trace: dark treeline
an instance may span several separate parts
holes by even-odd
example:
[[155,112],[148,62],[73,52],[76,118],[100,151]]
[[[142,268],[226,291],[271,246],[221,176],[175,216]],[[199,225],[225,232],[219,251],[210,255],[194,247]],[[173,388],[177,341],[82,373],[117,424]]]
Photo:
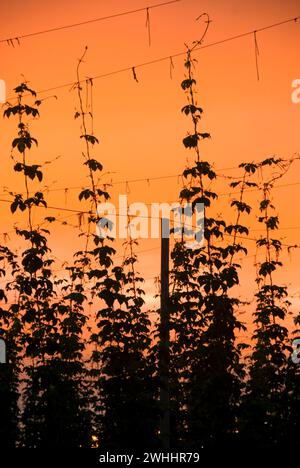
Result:
[[[25,193],[11,193],[11,213],[23,212],[27,219],[23,228],[15,229],[24,248],[16,253],[5,245],[0,247],[1,278],[0,338],[5,341],[7,362],[0,364],[0,446],[35,448],[100,448],[104,450],[158,450],[162,448],[160,422],[164,412],[160,399],[161,377],[159,371],[160,349],[160,324],[150,320],[145,305],[144,280],[137,270],[136,241],[128,235],[123,262],[117,263],[112,239],[96,236],[96,225],[101,221],[96,213],[98,204],[109,199],[109,193],[99,180],[103,167],[93,155],[98,141],[93,131],[93,115],[86,107],[79,73],[83,56],[77,70],[78,108],[74,117],[80,121],[83,162],[89,183],[78,196],[88,206],[87,229],[82,234],[82,250],[75,253],[73,262],[60,277],[54,274],[54,256],[49,247],[49,226],[57,220],[49,215],[39,225],[35,225],[33,214],[38,207],[48,207],[43,191],[37,187],[43,181],[42,163],[32,163],[30,149],[38,143],[32,135],[28,122],[39,117],[40,101],[25,82],[16,88],[16,105],[7,104],[3,117],[16,119],[18,133],[12,143],[13,168],[24,180]],[[180,235],[171,253],[169,390],[170,394],[170,448],[188,450],[246,447],[274,448],[288,445],[298,447],[298,429],[300,417],[300,368],[291,360],[293,338],[298,332],[299,316],[294,317],[295,330],[288,330],[285,325],[290,306],[286,286],[276,283],[276,271],[281,267],[280,254],[284,246],[275,234],[280,221],[272,201],[272,189],[294,161],[271,157],[257,163],[241,163],[242,176],[230,182],[233,197],[231,204],[235,220],[229,223],[224,215],[213,216],[218,207],[218,195],[212,188],[217,177],[214,167],[200,155],[200,145],[211,135],[198,129],[203,111],[195,99],[194,61],[188,48],[185,64],[186,75],[181,85],[187,99],[182,111],[191,121],[192,129],[182,141],[193,160],[183,172],[184,186],[180,193],[180,202],[204,203],[204,241],[201,247],[189,249]],[[245,303],[235,295],[241,268],[240,258],[248,253],[242,242],[250,233],[241,221],[254,211],[264,231],[256,243],[263,259],[258,265],[255,299],[248,307],[252,312],[254,328],[251,345],[240,342],[239,337],[245,326],[237,317]],[[248,189],[254,189],[262,196],[258,208],[247,203]],[[88,79],[86,85],[91,93],[93,83]]]

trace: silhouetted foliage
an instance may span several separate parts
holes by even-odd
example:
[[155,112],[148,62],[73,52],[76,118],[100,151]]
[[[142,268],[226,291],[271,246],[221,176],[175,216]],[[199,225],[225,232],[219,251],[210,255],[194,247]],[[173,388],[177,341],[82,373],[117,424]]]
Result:
[[[78,105],[74,117],[79,123],[83,162],[88,182],[77,196],[85,208],[79,215],[81,249],[74,253],[72,262],[63,266],[61,275],[54,274],[55,256],[49,248],[50,231],[45,227],[58,219],[48,215],[39,225],[33,221],[36,208],[48,209],[41,183],[44,175],[42,162],[31,163],[32,148],[38,146],[38,141],[31,133],[29,122],[39,118],[42,101],[37,99],[35,91],[22,82],[15,90],[17,104],[6,104],[4,117],[17,119],[17,136],[13,139],[11,154],[15,173],[23,178],[24,193],[9,192],[11,214],[21,217],[23,224],[15,230],[22,249],[16,250],[0,245],[0,275],[2,282],[0,293],[0,338],[6,342],[7,361],[0,364],[0,447],[36,448],[98,448],[105,451],[161,450],[160,420],[162,416],[160,361],[160,326],[152,322],[145,303],[144,278],[138,272],[137,242],[132,238],[128,219],[128,233],[123,260],[118,263],[113,242],[109,235],[110,220],[98,215],[98,205],[111,199],[106,184],[102,184],[103,166],[96,155],[100,140],[94,134],[93,110],[83,95],[83,85],[87,87],[86,96],[92,96],[93,81],[80,79],[80,68],[86,53],[86,49],[77,66],[77,81],[74,88],[77,93]],[[170,391],[171,449],[195,451],[242,447],[272,448],[298,444],[298,429],[300,417],[300,367],[291,360],[293,336],[300,336],[299,315],[293,318],[296,328],[293,335],[286,325],[290,304],[286,285],[277,284],[276,273],[282,265],[280,255],[285,244],[273,234],[279,227],[279,217],[273,205],[272,189],[294,161],[271,157],[258,163],[240,163],[241,177],[230,179],[231,199],[229,203],[230,215],[217,214],[219,206],[217,183],[219,176],[211,163],[203,158],[202,149],[211,135],[200,127],[203,111],[196,99],[195,61],[192,56],[193,48],[187,48],[184,79],[180,85],[188,100],[182,109],[183,116],[191,119],[192,129],[182,140],[190,158],[182,174],[183,186],[179,195],[181,205],[189,201],[195,214],[199,202],[204,206],[203,244],[189,248],[181,230],[171,253],[170,328]],[[248,238],[249,230],[242,220],[253,213],[253,206],[245,199],[248,189],[258,190],[262,195],[258,210],[258,219],[265,232],[256,242],[257,250],[265,256],[257,265],[257,291],[248,306],[252,307],[254,328],[251,344],[241,342],[239,335],[247,329],[237,316],[246,303],[237,295],[243,256],[248,255],[243,240]],[[100,224],[108,235],[99,235]]]

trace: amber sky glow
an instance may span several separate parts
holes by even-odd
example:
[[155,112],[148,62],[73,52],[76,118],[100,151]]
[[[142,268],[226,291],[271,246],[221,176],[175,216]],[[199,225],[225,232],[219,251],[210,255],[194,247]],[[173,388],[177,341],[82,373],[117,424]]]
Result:
[[[201,37],[203,25],[194,19],[203,12],[208,12],[213,22],[204,43],[212,42],[300,15],[300,5],[298,0],[208,1],[183,0],[173,5],[151,10],[152,46],[148,47],[145,12],[22,40],[21,46],[11,47],[4,43],[0,44],[0,79],[6,80],[9,97],[24,75],[34,89],[40,90],[75,81],[77,61],[87,44],[88,52],[82,71],[83,78],[101,74],[184,51],[184,42],[189,43]],[[235,167],[241,162],[261,159],[273,155],[288,157],[300,150],[299,138],[300,106],[291,102],[291,82],[300,76],[299,47],[300,25],[300,21],[258,34],[260,83],[256,79],[253,36],[196,52],[199,105],[204,108],[203,130],[211,133],[212,139],[203,144],[202,155],[219,169]],[[188,154],[181,142],[189,128],[189,121],[179,111],[186,101],[180,86],[184,71],[182,56],[174,59],[173,80],[169,75],[169,61],[136,70],[139,82],[135,82],[130,71],[94,81],[95,132],[101,141],[94,154],[110,173],[105,180],[124,180],[182,173]],[[86,179],[82,165],[79,123],[73,117],[77,103],[76,94],[66,88],[55,92],[58,98],[46,100],[41,109],[41,120],[32,123],[32,133],[39,139],[39,147],[29,157],[37,163],[61,157],[45,168],[45,184],[55,188],[85,185]],[[151,1],[94,1],[65,0],[57,1],[11,0],[0,4],[0,39],[151,5]],[[297,243],[300,230],[299,185],[275,190],[274,199],[280,213],[282,228],[299,227],[280,231],[286,243]],[[129,200],[147,202],[176,200],[181,185],[175,179],[129,184]],[[10,157],[10,143],[15,134],[16,122],[6,122],[0,121],[1,143],[0,193],[5,185],[14,191],[23,190],[22,180],[13,173]],[[61,260],[69,256],[80,244],[71,228],[53,228],[52,248]],[[299,251],[295,251],[290,259],[285,255],[285,266],[281,276],[282,282],[289,284],[292,295],[299,290]],[[159,249],[140,254],[140,270],[147,279],[159,274]],[[48,192],[48,205],[80,209],[77,190],[68,192],[67,201],[63,191]],[[248,294],[254,281],[253,257],[244,261],[242,290]],[[10,217],[8,205],[1,203],[0,233],[11,231],[14,221],[21,221],[21,217]],[[298,163],[281,183],[300,182]],[[159,241],[145,240],[140,243],[139,250],[159,247]],[[111,189],[114,201],[118,193],[127,193],[124,183]],[[147,280],[148,298],[155,290],[152,281]],[[247,242],[250,256],[255,253],[253,243]],[[220,192],[229,191],[224,182],[219,184]],[[67,216],[72,213],[53,212],[47,214]],[[228,198],[222,198],[222,209],[226,209]],[[78,221],[76,215],[66,220],[74,224]],[[223,172],[228,175],[238,174],[236,170]],[[257,194],[252,194],[251,201],[257,201]],[[51,96],[53,91],[40,96]],[[293,298],[294,309],[298,302]]]

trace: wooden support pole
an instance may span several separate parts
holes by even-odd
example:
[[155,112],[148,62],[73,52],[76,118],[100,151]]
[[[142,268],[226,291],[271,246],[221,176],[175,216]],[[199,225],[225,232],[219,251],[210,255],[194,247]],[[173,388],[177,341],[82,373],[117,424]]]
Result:
[[2,339],[0,339],[0,364],[5,364],[6,362],[6,344],[4,340]]
[[160,397],[161,411],[160,432],[160,436],[163,450],[170,450],[170,406],[169,383],[170,343],[170,333],[169,300],[169,238],[170,228],[168,219],[162,219],[161,222],[161,303],[160,326],[159,358],[160,378]]

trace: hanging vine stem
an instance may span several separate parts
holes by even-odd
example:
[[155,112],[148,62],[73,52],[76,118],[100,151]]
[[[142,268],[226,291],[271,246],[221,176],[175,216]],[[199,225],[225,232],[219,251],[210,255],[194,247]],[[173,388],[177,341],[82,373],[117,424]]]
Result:
[[[291,368],[287,356],[287,352],[291,352],[289,332],[285,322],[291,304],[288,298],[288,286],[277,284],[273,276],[282,265],[279,257],[282,250],[282,244],[280,240],[273,237],[271,233],[277,230],[279,225],[279,218],[277,214],[273,215],[275,208],[272,203],[271,192],[276,181],[284,176],[296,158],[285,160],[279,158],[271,157],[257,164],[257,169],[262,195],[259,205],[259,216],[258,221],[263,224],[265,234],[256,243],[258,248],[264,252],[264,258],[259,262],[256,281],[258,289],[255,295],[256,301],[256,307],[254,313],[254,318],[255,329],[252,335],[252,339],[255,343],[250,357],[249,378],[246,384],[245,395],[246,408],[250,401],[251,409],[245,421],[246,434],[253,431],[253,424],[256,424],[255,439],[266,441],[268,446],[272,445],[274,434],[273,428],[278,427],[287,416],[286,407],[286,390],[291,378],[290,372]],[[265,177],[265,169],[274,173]],[[278,433],[275,437],[275,446],[278,446]]]
[[[30,193],[29,189],[28,176],[28,172],[26,169],[26,162],[27,164],[26,155],[26,147],[30,147],[33,141],[37,146],[37,140],[31,137],[26,126],[23,122],[23,115],[25,108],[22,103],[22,99],[24,91],[28,89],[25,82],[23,87],[22,84],[18,89],[17,100],[18,98],[18,105],[19,113],[18,111],[19,131],[19,139],[14,140],[13,147],[18,143],[18,148],[21,153],[23,166],[24,178],[25,188],[27,201],[29,200]],[[33,231],[32,218],[32,204],[27,202],[28,209],[27,211],[28,215],[28,224],[30,231]],[[36,97],[36,93],[30,89],[32,96]],[[38,115],[38,111],[32,115]],[[27,141],[30,144],[26,144]]]
[[196,18],[196,22],[197,21],[201,18],[206,17],[206,22],[205,20],[206,25],[205,29],[200,39],[196,41],[194,41],[194,45],[191,49],[191,51],[194,49],[199,45],[201,45],[205,38],[208,32],[208,30],[212,21],[211,19],[210,21],[210,17],[208,13],[204,12]]
[[[206,210],[210,203],[210,197],[215,198],[216,194],[209,192],[204,188],[203,175],[204,174],[211,180],[215,178],[216,176],[209,163],[201,161],[200,154],[199,141],[205,139],[210,138],[210,134],[205,132],[203,133],[199,132],[198,127],[203,111],[202,107],[199,107],[195,98],[195,93],[194,88],[196,84],[196,80],[194,78],[192,68],[193,68],[195,59],[192,58],[192,50],[199,42],[198,40],[192,49],[187,46],[187,53],[185,62],[185,66],[187,70],[187,76],[181,85],[184,91],[187,92],[188,100],[188,105],[183,107],[182,111],[188,116],[190,113],[193,125],[193,134],[187,136],[183,141],[184,147],[193,149],[195,151],[196,155],[195,167],[187,170],[183,172],[184,177],[191,175],[191,182],[195,176],[198,178],[200,190],[200,199],[196,199],[204,204],[204,218],[206,221]],[[208,261],[211,276],[213,273],[213,265],[211,261],[211,237],[209,229],[205,229],[205,233],[204,233],[209,261]],[[209,26],[209,22],[205,31],[200,41],[202,41],[206,34]],[[190,194],[196,195],[191,189]],[[190,195],[186,200],[190,201]]]
[[[85,164],[88,168],[89,178],[92,187],[83,189],[79,196],[79,200],[91,200],[91,210],[89,215],[86,235],[85,252],[84,256],[81,261],[82,262],[83,272],[82,279],[84,278],[85,270],[88,264],[90,264],[91,260],[88,256],[90,239],[92,235],[91,230],[92,225],[96,225],[100,218],[97,213],[98,202],[99,204],[102,196],[106,200],[110,197],[106,189],[102,190],[98,187],[99,178],[97,182],[95,175],[97,171],[102,172],[103,168],[102,164],[92,157],[91,150],[91,145],[99,144],[99,140],[94,136],[93,111],[93,81],[89,77],[86,81],[86,99],[87,109],[84,108],[80,75],[80,68],[83,62],[87,52],[87,47],[86,47],[82,56],[79,60],[77,67],[77,81],[76,86],[79,104],[79,112],[75,112],[75,118],[81,117],[81,124],[83,133],[80,138],[85,139],[85,152],[82,153],[85,159]],[[87,114],[90,116],[91,124],[91,133],[88,132]],[[90,108],[89,110],[88,93],[88,89],[90,89]]]
[[[194,88],[196,84],[193,74],[194,59],[192,57],[192,50],[199,42],[198,40],[192,48],[187,46],[186,59],[184,64],[187,72],[181,86],[187,96],[188,103],[181,110],[186,116],[190,116],[193,124],[193,133],[186,136],[183,140],[184,147],[195,151],[196,159],[193,165],[184,170],[183,174],[184,186],[180,193],[181,206],[184,201],[193,202],[193,210],[197,202],[204,203],[204,211],[206,211],[206,207],[210,205],[210,198],[216,195],[205,190],[203,177],[207,176],[209,180],[215,179],[216,175],[208,162],[201,161],[199,145],[200,140],[211,137],[208,133],[200,133],[198,127],[201,116],[203,112],[202,108],[197,105]],[[172,299],[176,320],[173,324],[176,341],[181,334],[181,330],[177,328],[176,321],[183,321],[183,326],[187,328],[187,333],[193,335],[195,326],[199,328],[199,323],[202,319],[198,309],[197,297],[200,304],[202,300],[201,286],[198,282],[199,271],[198,270],[198,259],[193,250],[187,249],[184,244],[182,235],[181,242],[176,243],[172,253],[173,267],[173,278]],[[211,259],[210,240],[210,235],[206,225],[205,230],[205,235],[207,254],[207,262],[211,277],[213,274],[213,267]],[[207,31],[209,24],[208,24],[205,32],[200,41],[202,41]],[[199,187],[195,186],[195,180],[199,182]],[[204,255],[199,253],[200,258]],[[201,253],[205,249],[200,249]],[[188,318],[184,318],[186,313]]]
[[[11,204],[11,212],[13,213],[19,208],[22,212],[27,210],[27,221],[29,231],[16,229],[17,233],[31,244],[31,255],[28,250],[26,255],[23,260],[23,264],[31,279],[36,276],[36,274],[43,264],[43,260],[39,256],[39,253],[42,257],[48,250],[45,237],[44,239],[38,230],[34,230],[32,220],[32,207],[41,205],[47,207],[46,201],[44,199],[43,193],[39,191],[30,196],[29,179],[33,181],[36,179],[41,182],[43,178],[43,174],[41,170],[41,165],[36,164],[28,165],[27,162],[26,151],[31,149],[33,144],[38,145],[37,139],[31,136],[28,125],[24,123],[23,115],[30,116],[34,118],[39,117],[39,112],[38,107],[42,101],[34,100],[37,107],[33,107],[27,104],[23,104],[23,99],[24,93],[27,93],[36,100],[36,92],[27,86],[25,81],[15,88],[17,96],[17,105],[13,107],[8,103],[3,115],[8,118],[12,115],[17,115],[18,121],[18,137],[13,140],[12,145],[12,151],[16,148],[21,156],[21,163],[11,154],[14,164],[14,171],[23,173],[26,194],[26,198],[24,201],[22,194],[14,194],[14,200]],[[37,307],[40,312],[40,305],[37,300]]]
[[[264,223],[266,236],[256,242],[259,247],[265,246],[265,262],[260,264],[259,269],[257,282],[259,283],[263,278],[268,278],[269,282],[271,297],[271,302],[274,310],[276,297],[276,291],[274,290],[273,273],[277,268],[277,267],[282,265],[279,259],[279,254],[282,249],[281,240],[271,238],[271,231],[278,230],[279,221],[278,216],[270,216],[270,209],[275,209],[270,198],[270,193],[276,181],[282,178],[287,173],[293,162],[299,157],[294,157],[288,160],[269,158],[263,161],[259,164],[262,180],[263,178],[263,169],[266,167],[279,167],[280,171],[279,173],[273,175],[268,181],[264,181],[261,189],[263,194],[262,200],[260,203],[260,210],[263,216],[259,217],[259,222]],[[273,323],[274,325],[276,322],[274,313],[272,313]],[[275,260],[272,256],[272,249],[275,249]]]
[[[188,76],[187,78],[190,84],[187,89],[188,89],[188,100],[190,104],[191,108],[191,115],[194,129],[194,135],[198,136],[198,122],[201,117],[203,110],[197,106],[194,95],[194,91],[193,86],[196,82],[193,77],[192,68],[193,64],[193,60],[191,55],[192,49],[187,48],[187,54],[186,58],[185,65],[188,71]],[[200,153],[199,146],[197,145],[194,147],[197,155],[197,162],[201,161],[200,160]],[[200,176],[200,186],[203,191],[203,184],[201,174]],[[195,112],[197,109],[198,113]]]
[[[187,47],[185,65],[186,73],[181,85],[186,94],[188,103],[182,108],[182,112],[192,120],[193,130],[183,140],[184,147],[190,150],[194,155],[193,161],[182,174],[186,182],[178,198],[192,204],[193,214],[200,203],[204,206],[204,242],[193,250],[186,247],[183,242],[176,243],[172,253],[173,266],[172,277],[177,286],[172,290],[171,303],[171,328],[172,332],[171,351],[172,365],[176,372],[172,375],[173,403],[177,421],[175,432],[183,433],[182,441],[186,437],[193,441],[194,446],[210,447],[215,434],[215,423],[206,423],[205,430],[202,421],[215,421],[219,419],[224,424],[224,411],[221,415],[216,408],[222,399],[222,407],[227,408],[228,420],[226,427],[226,438],[230,432],[233,438],[236,431],[236,422],[235,413],[238,406],[238,395],[241,388],[241,379],[243,375],[243,367],[240,362],[240,347],[236,345],[235,332],[245,327],[234,315],[240,300],[230,295],[231,289],[240,282],[236,264],[230,265],[230,255],[235,248],[230,245],[223,246],[223,236],[233,227],[227,225],[224,219],[214,218],[211,213],[212,202],[219,196],[211,190],[211,186],[217,175],[209,162],[204,160],[200,151],[202,140],[210,138],[210,134],[199,130],[199,124],[203,111],[195,99],[196,80],[193,73],[194,61],[192,57],[193,47]],[[224,382],[231,382],[230,386],[236,390],[219,394],[215,399],[211,391],[216,374],[212,356],[219,355],[219,371]]]
[[[131,218],[128,212],[127,215],[127,228],[129,239],[125,242],[125,246],[123,262],[123,266],[128,265],[130,265],[130,272],[129,276],[131,277],[132,282],[132,286],[135,298],[137,297],[136,288],[136,274],[134,264],[136,261],[136,256],[134,253],[133,249],[133,245],[138,245],[137,241],[132,238],[131,225]],[[129,249],[129,256],[130,257],[126,258],[126,251],[128,247]]]
[[[245,188],[246,176],[247,174],[245,170],[243,177],[240,191],[240,195],[238,203],[240,207],[243,202],[243,197]],[[235,246],[236,248],[237,233],[238,233],[237,229],[234,229],[234,233],[232,245],[233,247],[233,251],[232,251],[229,263],[229,265],[232,265],[233,260],[235,252],[234,253]],[[237,211],[237,215],[235,223],[236,227],[238,225],[240,220],[241,214],[242,212],[240,208],[238,207]],[[232,204],[234,202],[233,200]]]
[[[117,281],[114,277],[114,272],[109,275],[109,270],[113,263],[111,257],[116,251],[104,243],[104,238],[100,239],[96,233],[92,235],[91,228],[97,224],[101,219],[98,214],[97,208],[102,199],[106,200],[110,198],[105,184],[103,190],[98,188],[99,178],[96,181],[96,173],[102,173],[103,167],[101,163],[91,155],[91,147],[100,142],[94,135],[93,94],[93,83],[92,79],[86,79],[86,109],[84,108],[80,75],[80,68],[83,62],[87,52],[87,46],[77,65],[77,81],[76,85],[79,104],[79,112],[75,112],[75,118],[81,117],[83,135],[80,136],[85,140],[85,153],[82,153],[85,159],[84,165],[88,167],[90,183],[90,188],[84,188],[79,195],[79,200],[85,200],[90,201],[91,210],[88,218],[85,247],[84,252],[78,252],[78,259],[76,263],[79,267],[71,270],[75,274],[74,279],[80,277],[82,291],[86,289],[84,282],[87,275],[89,281],[95,281],[90,291],[92,301],[96,297],[104,300],[112,312],[115,306],[110,303],[109,297],[118,297],[113,288]],[[89,326],[90,339],[89,341],[93,348],[90,360],[91,368],[91,376],[90,388],[93,389],[93,383],[95,383],[98,392],[101,384],[98,380],[101,374],[103,363],[100,348],[105,341],[102,342],[103,336],[101,321],[106,315],[105,310],[97,310],[94,317],[90,316],[91,323],[97,323],[97,333],[91,333],[92,328]],[[91,128],[91,133],[89,133],[88,128],[87,116],[90,116]],[[93,239],[93,246],[91,251],[89,245],[92,237]],[[95,261],[95,267],[91,265]],[[103,277],[103,281],[98,280]],[[88,272],[85,270],[90,267]],[[90,93],[90,102],[88,101]]]
[[242,250],[247,254],[247,250],[241,244],[237,244],[237,239],[238,235],[244,234],[248,235],[250,233],[246,227],[239,224],[242,213],[250,214],[252,209],[251,206],[244,202],[244,194],[245,190],[249,187],[257,187],[257,184],[254,182],[249,182],[252,173],[253,175],[257,169],[257,165],[253,163],[243,163],[238,166],[244,169],[242,178],[237,178],[240,180],[236,180],[230,183],[230,187],[234,188],[239,186],[240,190],[239,195],[239,200],[232,200],[231,207],[235,207],[237,211],[237,215],[236,217],[235,224],[231,227],[234,233],[233,236],[233,240],[231,248],[232,252],[230,257],[229,266],[232,266],[233,261],[235,254]]
[[[37,140],[31,136],[28,127],[24,122],[23,116],[37,117],[39,113],[37,107],[32,107],[22,102],[23,92],[28,93],[36,98],[36,93],[28,88],[25,82],[15,89],[18,96],[17,105],[13,107],[9,106],[5,112],[6,116],[14,115],[18,116],[18,137],[13,140],[12,147],[19,151],[21,162],[14,159],[14,171],[22,173],[25,179],[26,199],[23,199],[22,194],[16,194],[11,206],[12,214],[18,209],[28,212],[28,229],[16,229],[17,234],[32,245],[22,252],[22,266],[15,278],[14,289],[20,293],[13,307],[14,312],[20,323],[23,334],[21,352],[24,358],[24,368],[22,396],[22,439],[21,443],[31,448],[35,448],[49,443],[48,435],[44,430],[51,422],[53,415],[46,410],[53,402],[53,389],[49,388],[49,382],[53,382],[53,387],[57,390],[63,379],[70,389],[74,382],[78,382],[80,372],[78,367],[65,374],[66,369],[72,366],[71,361],[75,361],[81,357],[82,345],[79,340],[82,324],[85,320],[80,311],[81,295],[78,300],[79,308],[74,312],[74,302],[71,288],[71,295],[64,298],[70,306],[72,314],[68,314],[68,309],[57,296],[56,287],[62,283],[53,279],[51,266],[55,260],[47,255],[50,251],[47,241],[48,231],[40,227],[34,228],[31,215],[32,207],[41,205],[47,207],[42,191],[38,191],[31,195],[29,188],[29,180],[42,182],[43,174],[39,164],[28,164],[25,152],[31,149],[34,142],[37,146]],[[57,381],[56,366],[59,362],[60,372]],[[78,408],[82,408],[82,401],[79,397]],[[78,397],[80,383],[75,392]],[[39,105],[41,101],[35,101],[35,106]],[[60,395],[61,400],[65,397]]]
[[[83,62],[87,52],[88,48],[86,47],[84,52],[81,58],[79,59],[77,67],[77,81],[76,85],[79,102],[80,110],[80,114],[82,121],[83,134],[80,137],[85,139],[86,154],[84,154],[87,161],[87,165],[89,169],[89,176],[91,181],[92,189],[93,193],[90,194],[93,200],[94,205],[95,213],[97,212],[97,201],[96,184],[93,171],[91,165],[92,159],[90,153],[90,144],[94,145],[95,143],[99,143],[98,139],[93,135],[89,135],[87,129],[86,117],[86,113],[84,109],[82,95],[82,88],[80,84],[81,83],[80,76],[80,67]],[[76,113],[75,116],[79,117]]]
[[[270,232],[271,228],[274,229],[277,227],[277,223],[274,218],[274,225],[272,222],[270,225],[269,210],[269,206],[270,202],[269,193],[272,185],[268,183],[265,183],[263,189],[263,201],[261,205],[261,209],[263,210],[264,216],[264,220],[266,231],[266,264],[268,263],[270,265],[273,263],[271,253]],[[272,305],[274,308],[275,302],[273,287],[273,282],[272,271],[268,269],[268,275],[270,284],[272,291]],[[275,244],[276,254],[276,262],[278,262],[278,253],[282,246]],[[273,322],[275,325],[275,318],[273,314]]]

